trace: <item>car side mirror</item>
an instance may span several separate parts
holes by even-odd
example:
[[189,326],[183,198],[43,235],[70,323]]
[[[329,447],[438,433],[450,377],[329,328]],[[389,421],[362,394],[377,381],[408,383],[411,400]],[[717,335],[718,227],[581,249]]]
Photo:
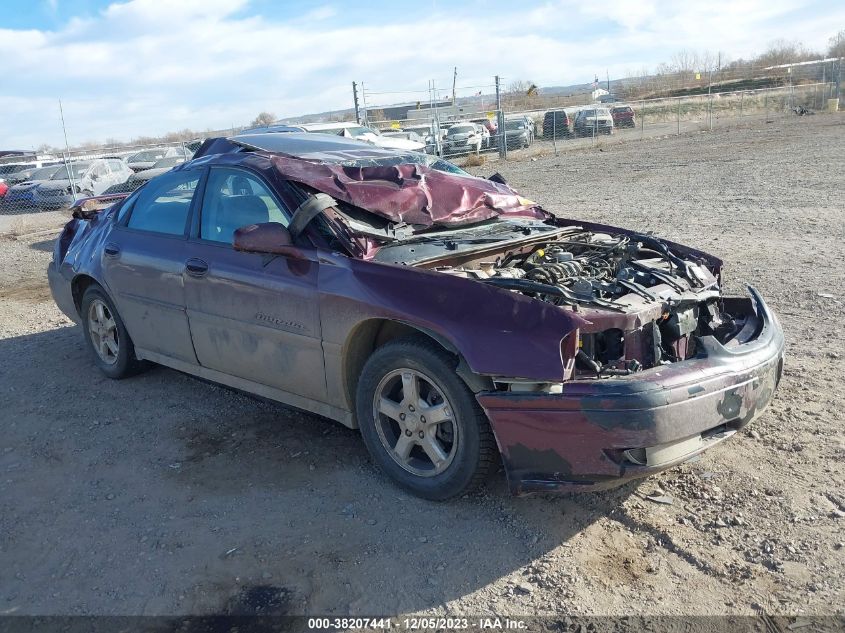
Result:
[[262,253],[281,255],[295,259],[307,259],[301,250],[293,245],[291,234],[282,224],[275,222],[267,222],[256,224],[246,225],[235,230],[233,237],[233,248],[238,251]]

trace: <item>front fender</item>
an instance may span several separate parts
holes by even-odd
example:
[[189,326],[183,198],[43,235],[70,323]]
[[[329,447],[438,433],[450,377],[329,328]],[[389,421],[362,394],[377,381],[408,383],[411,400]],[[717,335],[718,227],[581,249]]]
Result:
[[463,356],[471,370],[476,374],[519,378],[540,382],[560,382],[564,375],[564,360],[561,356],[561,339],[588,322],[570,311],[514,292],[492,287],[477,281],[419,268],[346,258],[341,256],[330,256],[321,261],[319,282],[323,335],[328,344],[343,345],[358,323],[375,318],[396,320],[433,332],[447,341]]

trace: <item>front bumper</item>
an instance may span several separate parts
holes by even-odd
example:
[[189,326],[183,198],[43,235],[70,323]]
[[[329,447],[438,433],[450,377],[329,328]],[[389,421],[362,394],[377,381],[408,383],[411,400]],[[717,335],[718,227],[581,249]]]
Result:
[[576,491],[606,488],[670,468],[721,442],[759,415],[772,398],[781,377],[785,342],[779,322],[756,291],[750,288],[757,317],[755,336],[743,344],[727,348],[710,336],[698,339],[704,352],[698,357],[618,378],[603,380],[578,380],[564,383],[563,393],[509,392],[483,392],[477,396],[491,423],[501,451],[511,490],[516,494],[552,491]]

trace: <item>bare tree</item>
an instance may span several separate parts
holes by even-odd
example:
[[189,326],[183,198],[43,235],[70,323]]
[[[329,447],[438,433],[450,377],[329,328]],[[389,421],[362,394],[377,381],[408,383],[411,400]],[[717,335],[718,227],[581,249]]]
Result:
[[526,96],[531,89],[536,87],[533,81],[520,79],[514,81],[509,84],[506,90],[506,93],[522,96]]
[[719,63],[719,55],[708,50],[706,50],[699,55],[699,66],[698,70],[702,72],[709,72],[717,70]]
[[755,64],[759,64],[762,66],[775,66],[795,62],[806,61],[821,57],[817,52],[809,50],[800,42],[779,39],[769,44],[768,48],[755,59]]
[[274,123],[277,119],[276,115],[269,112],[263,111],[257,115],[255,119],[251,123],[252,126],[260,126],[265,127],[270,125]]
[[829,39],[828,57],[845,57],[845,29],[841,30],[834,36]]
[[697,52],[684,49],[673,54],[670,59],[669,65],[672,70],[683,75],[688,75],[699,68],[699,56]]

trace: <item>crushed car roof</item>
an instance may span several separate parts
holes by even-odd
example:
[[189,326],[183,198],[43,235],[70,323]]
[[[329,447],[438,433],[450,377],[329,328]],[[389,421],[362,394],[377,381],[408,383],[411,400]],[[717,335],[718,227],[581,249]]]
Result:
[[544,220],[551,217],[535,203],[524,198],[505,184],[471,176],[436,158],[425,155],[376,147],[356,140],[333,135],[310,133],[287,133],[283,134],[246,134],[223,139],[208,139],[196,153],[195,158],[215,154],[254,152],[266,154],[279,174],[286,179],[304,184],[337,199],[390,220],[426,227],[437,225],[457,225],[473,223],[504,215]]

